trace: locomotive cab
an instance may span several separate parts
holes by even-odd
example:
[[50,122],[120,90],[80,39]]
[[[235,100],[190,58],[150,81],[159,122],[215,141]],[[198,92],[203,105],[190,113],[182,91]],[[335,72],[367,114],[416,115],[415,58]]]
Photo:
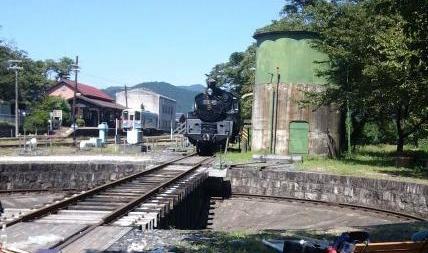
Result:
[[199,154],[205,155],[209,155],[220,148],[224,148],[228,140],[233,143],[238,133],[239,101],[232,93],[221,89],[209,82],[208,81],[208,86],[204,93],[198,94],[195,98],[195,107],[193,112],[189,112],[186,122],[186,131],[185,135],[193,145],[195,145]]

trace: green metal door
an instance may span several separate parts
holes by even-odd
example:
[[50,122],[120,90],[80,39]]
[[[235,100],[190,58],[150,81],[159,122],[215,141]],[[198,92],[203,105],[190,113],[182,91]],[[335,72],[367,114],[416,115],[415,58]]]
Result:
[[290,129],[289,148],[289,154],[308,154],[308,142],[309,124],[306,122],[292,122],[291,121],[289,131]]

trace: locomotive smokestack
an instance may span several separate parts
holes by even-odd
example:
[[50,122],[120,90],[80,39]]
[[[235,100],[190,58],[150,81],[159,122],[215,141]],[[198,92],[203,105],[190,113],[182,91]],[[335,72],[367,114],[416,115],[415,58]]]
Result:
[[216,87],[216,83],[217,83],[214,79],[210,78],[207,80],[207,88],[211,88],[211,89],[215,87]]

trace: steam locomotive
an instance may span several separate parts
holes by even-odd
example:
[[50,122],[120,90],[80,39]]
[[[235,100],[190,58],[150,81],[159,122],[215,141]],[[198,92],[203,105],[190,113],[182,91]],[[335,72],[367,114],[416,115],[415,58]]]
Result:
[[239,101],[237,96],[216,86],[216,82],[211,79],[207,81],[207,88],[204,93],[201,93],[195,96],[194,111],[188,113],[186,121],[186,128],[185,135],[192,144],[196,146],[197,153],[201,155],[210,155],[220,149],[224,149],[228,141],[234,143],[239,131]]

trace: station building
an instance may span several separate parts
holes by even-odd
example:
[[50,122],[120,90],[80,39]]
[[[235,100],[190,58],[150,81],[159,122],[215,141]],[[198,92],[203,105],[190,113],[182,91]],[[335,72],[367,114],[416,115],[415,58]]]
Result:
[[137,88],[126,91],[121,91],[116,93],[116,102],[121,105],[133,109],[138,109],[142,108],[147,111],[154,113],[158,115],[158,124],[157,128],[160,130],[169,132],[171,128],[175,128],[175,122],[177,102],[175,100],[159,94],[143,88]]
[[[82,118],[85,122],[85,127],[97,127],[102,122],[107,122],[109,127],[115,127],[115,120],[120,119],[122,110],[126,108],[119,104],[115,103],[114,99],[102,91],[92,86],[78,82],[76,93],[76,118]],[[59,96],[67,100],[72,107],[75,87],[75,82],[67,79],[62,79],[47,92],[51,96]]]
[[333,105],[316,108],[305,106],[300,103],[306,91],[313,91],[320,90],[328,81],[318,75],[318,71],[329,66],[318,63],[326,60],[327,56],[313,48],[310,44],[317,34],[304,31],[285,31],[281,32],[271,32],[257,33],[253,36],[257,41],[255,83],[252,116],[252,149],[256,151],[268,151],[278,154],[297,154],[301,155],[310,154],[331,154],[339,151],[341,135],[341,112]]

